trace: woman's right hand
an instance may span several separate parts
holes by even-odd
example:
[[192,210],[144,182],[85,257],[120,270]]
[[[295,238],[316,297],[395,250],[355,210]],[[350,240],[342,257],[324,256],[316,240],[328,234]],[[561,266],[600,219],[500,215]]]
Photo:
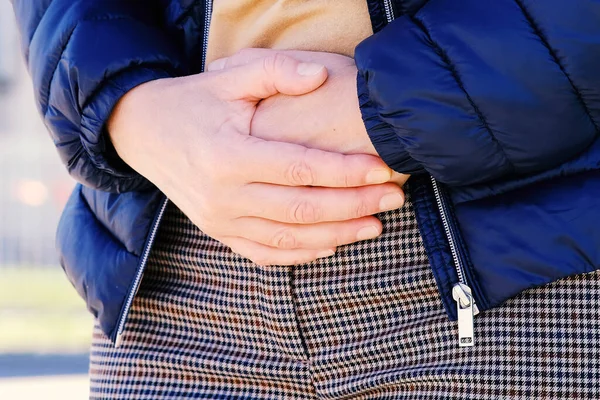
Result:
[[401,207],[403,200],[402,189],[389,181],[392,172],[379,157],[364,155],[345,155],[306,148],[300,145],[262,140],[249,135],[250,125],[259,100],[278,94],[300,95],[318,88],[328,76],[325,68],[315,64],[303,64],[291,58],[279,54],[239,67],[180,78],[158,80],[144,84],[132,90],[119,102],[108,124],[111,139],[120,157],[159,188],[205,233],[231,247],[233,251],[261,265],[294,265],[333,255],[337,246],[376,237],[381,233],[382,225],[372,214]]

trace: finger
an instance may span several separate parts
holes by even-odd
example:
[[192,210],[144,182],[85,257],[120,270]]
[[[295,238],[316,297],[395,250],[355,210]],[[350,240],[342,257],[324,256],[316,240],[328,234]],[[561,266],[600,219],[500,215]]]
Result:
[[392,175],[392,170],[378,157],[364,154],[348,155],[308,148],[295,144],[263,140],[252,136],[240,136],[238,145],[229,149],[237,152],[236,157],[243,162],[243,167],[230,172],[239,175],[248,182],[270,183],[278,185],[297,186],[354,187],[383,183],[389,181]]
[[322,64],[308,63],[303,63],[280,53],[276,53],[251,62],[246,65],[221,71],[223,82],[222,86],[225,94],[230,93],[232,100],[248,99],[256,101],[267,98],[279,93],[290,95],[300,95],[308,93],[320,87],[325,81],[327,77],[327,70]]
[[260,48],[249,48],[243,49],[231,56],[218,59],[213,61],[207,67],[207,71],[216,71],[234,67],[243,66],[262,58],[279,53],[277,50]]
[[241,216],[252,216],[292,224],[312,224],[324,222],[347,221],[399,208],[404,204],[404,196],[402,190],[395,183],[349,188],[294,187],[262,184],[251,184],[244,187],[243,193],[237,201],[233,199],[236,212]]
[[207,71],[216,71],[234,67],[243,66],[248,64],[256,60],[279,53],[293,58],[301,62],[310,63],[312,62],[328,64],[328,62],[339,64],[344,61],[346,65],[354,65],[354,59],[337,54],[302,50],[279,50],[259,48],[245,48],[228,57],[221,58],[213,61],[207,67]]
[[[284,250],[301,249],[311,249],[316,250],[335,247],[378,237],[382,231],[381,221],[374,217],[369,217],[339,222],[330,222],[306,225],[288,224],[282,223],[260,218],[245,217],[237,220],[235,226],[236,232],[229,232],[233,236],[241,236],[247,239],[267,246]],[[247,235],[241,235],[237,232],[247,232]]]
[[227,237],[218,239],[230,247],[232,251],[250,260],[256,264],[265,266],[270,265],[295,265],[308,263],[316,260],[320,258],[325,258],[330,257],[335,254],[335,249],[307,250],[283,250],[270,247],[243,238],[233,237]]
[[394,182],[395,183],[401,187],[405,184],[410,177],[410,175],[399,173],[394,171],[390,180],[390,182]]

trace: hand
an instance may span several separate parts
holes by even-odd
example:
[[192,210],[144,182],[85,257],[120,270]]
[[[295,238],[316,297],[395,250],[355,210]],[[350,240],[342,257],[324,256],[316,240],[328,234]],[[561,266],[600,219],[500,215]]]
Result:
[[[324,64],[328,70],[328,79],[319,89],[300,96],[293,96],[285,94],[278,94],[260,102],[251,124],[251,135],[264,139],[299,144],[307,147],[346,154],[365,154],[378,155],[366,131],[360,111],[356,90],[356,81],[357,69],[353,59],[342,55],[322,52],[296,51],[281,51],[254,48],[242,50],[230,57],[214,61],[207,68],[212,71],[241,66],[262,58],[282,54],[303,62]],[[401,186],[410,176],[394,172],[392,180]]]
[[371,214],[400,207],[403,199],[401,191],[395,184],[380,184],[389,180],[391,171],[380,159],[366,155],[349,156],[310,149],[294,144],[266,141],[249,135],[250,124],[260,100],[279,93],[297,95],[312,91],[323,83],[327,75],[325,68],[312,64],[301,64],[288,57],[277,55],[249,63],[242,67],[181,78],[158,80],[141,85],[124,96],[114,111],[108,126],[112,142],[122,159],[162,190],[205,233],[229,246],[236,252],[259,264],[297,264],[332,255],[336,246],[378,236],[382,230],[381,223]]

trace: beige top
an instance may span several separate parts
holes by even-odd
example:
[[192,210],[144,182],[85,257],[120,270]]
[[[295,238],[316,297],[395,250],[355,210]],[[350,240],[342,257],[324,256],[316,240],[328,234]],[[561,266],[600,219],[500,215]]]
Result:
[[353,56],[356,45],[372,34],[372,30],[366,0],[214,0],[212,19],[209,36],[207,55],[207,62],[231,55],[242,48],[255,47],[278,49],[285,49],[323,51]]

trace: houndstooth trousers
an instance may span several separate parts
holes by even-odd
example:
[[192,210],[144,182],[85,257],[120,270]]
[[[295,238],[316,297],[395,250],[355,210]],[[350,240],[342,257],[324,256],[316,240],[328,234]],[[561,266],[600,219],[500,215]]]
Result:
[[426,256],[409,198],[404,209],[379,215],[385,228],[380,239],[341,247],[334,257],[295,267],[261,267],[232,253],[227,247],[201,233],[175,206],[169,206],[142,283],[130,314],[122,346],[116,350],[96,326],[92,346],[90,371],[92,399],[417,399],[600,399],[600,273],[576,276],[522,294],[502,305],[475,318],[476,345],[471,348],[458,348],[456,323],[447,320]]

